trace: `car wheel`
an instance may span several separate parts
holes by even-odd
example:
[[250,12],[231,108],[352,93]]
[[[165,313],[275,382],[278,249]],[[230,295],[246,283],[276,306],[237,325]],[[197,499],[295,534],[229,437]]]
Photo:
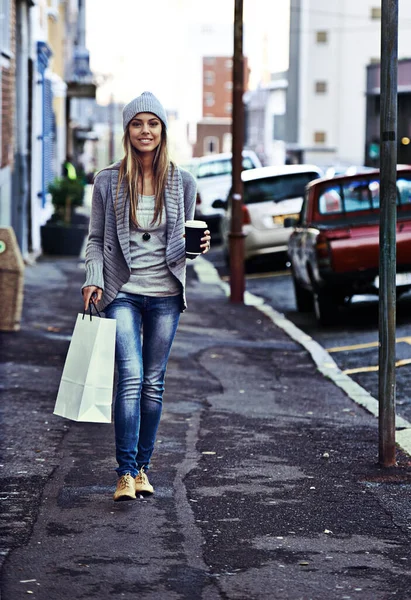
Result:
[[314,313],[319,324],[326,326],[332,325],[336,323],[338,316],[338,304],[335,297],[329,292],[325,290],[315,289],[313,295]]
[[295,297],[297,309],[300,312],[310,312],[313,307],[313,297],[311,293],[307,290],[303,288],[296,278],[293,271],[292,275]]

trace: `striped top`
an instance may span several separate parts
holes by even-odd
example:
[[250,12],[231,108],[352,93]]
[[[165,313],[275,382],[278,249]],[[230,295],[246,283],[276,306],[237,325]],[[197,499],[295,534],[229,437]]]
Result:
[[[83,286],[94,285],[103,289],[102,299],[98,306],[99,310],[103,310],[116,296],[121,287],[129,281],[131,270],[129,210],[130,206],[127,190],[124,184],[119,191],[117,206],[115,206],[120,162],[116,163],[99,172],[95,179],[93,191],[90,224],[85,263],[86,273],[86,280]],[[176,166],[173,174],[170,167],[165,194],[165,207],[167,222],[166,265],[181,284],[182,294],[182,312],[186,307],[185,289],[186,269],[184,230],[185,220],[193,219],[196,199],[196,182],[190,173]]]

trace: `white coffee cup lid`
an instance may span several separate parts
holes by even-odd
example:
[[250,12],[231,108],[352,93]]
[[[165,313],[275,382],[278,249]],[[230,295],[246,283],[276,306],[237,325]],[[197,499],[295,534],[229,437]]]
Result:
[[189,220],[185,222],[185,226],[196,228],[201,228],[205,229],[207,228],[207,224],[205,221],[195,220]]

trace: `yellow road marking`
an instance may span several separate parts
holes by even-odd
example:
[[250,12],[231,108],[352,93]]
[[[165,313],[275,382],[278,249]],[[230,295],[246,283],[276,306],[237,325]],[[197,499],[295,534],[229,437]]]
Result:
[[[371,372],[376,372],[380,369],[378,365],[376,366],[362,367],[351,369],[349,369],[342,371],[344,374],[348,375],[360,373]],[[411,364],[411,359],[401,359],[394,364],[396,368],[404,366]]]
[[[334,353],[338,352],[356,350],[374,347],[378,347],[380,342],[376,341],[374,342],[365,343],[361,344],[344,346],[328,348],[326,350],[330,353]],[[407,343],[411,345],[411,336],[396,338],[396,343],[400,343],[402,342]]]

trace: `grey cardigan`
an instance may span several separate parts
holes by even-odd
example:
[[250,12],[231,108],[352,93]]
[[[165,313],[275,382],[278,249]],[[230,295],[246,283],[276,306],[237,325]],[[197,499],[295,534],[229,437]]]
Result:
[[[115,206],[120,162],[106,168],[98,173],[94,183],[89,233],[85,260],[86,280],[83,286],[95,285],[103,290],[102,300],[98,305],[99,310],[103,310],[108,304],[114,300],[119,290],[129,279],[131,271],[129,223],[129,198],[125,185],[120,188],[116,210]],[[186,273],[186,264],[184,230],[184,222],[194,218],[196,195],[196,181],[190,173],[176,166],[173,175],[170,168],[165,194],[165,205],[167,224],[166,262],[171,272],[182,285],[182,312],[186,307],[185,287]]]

